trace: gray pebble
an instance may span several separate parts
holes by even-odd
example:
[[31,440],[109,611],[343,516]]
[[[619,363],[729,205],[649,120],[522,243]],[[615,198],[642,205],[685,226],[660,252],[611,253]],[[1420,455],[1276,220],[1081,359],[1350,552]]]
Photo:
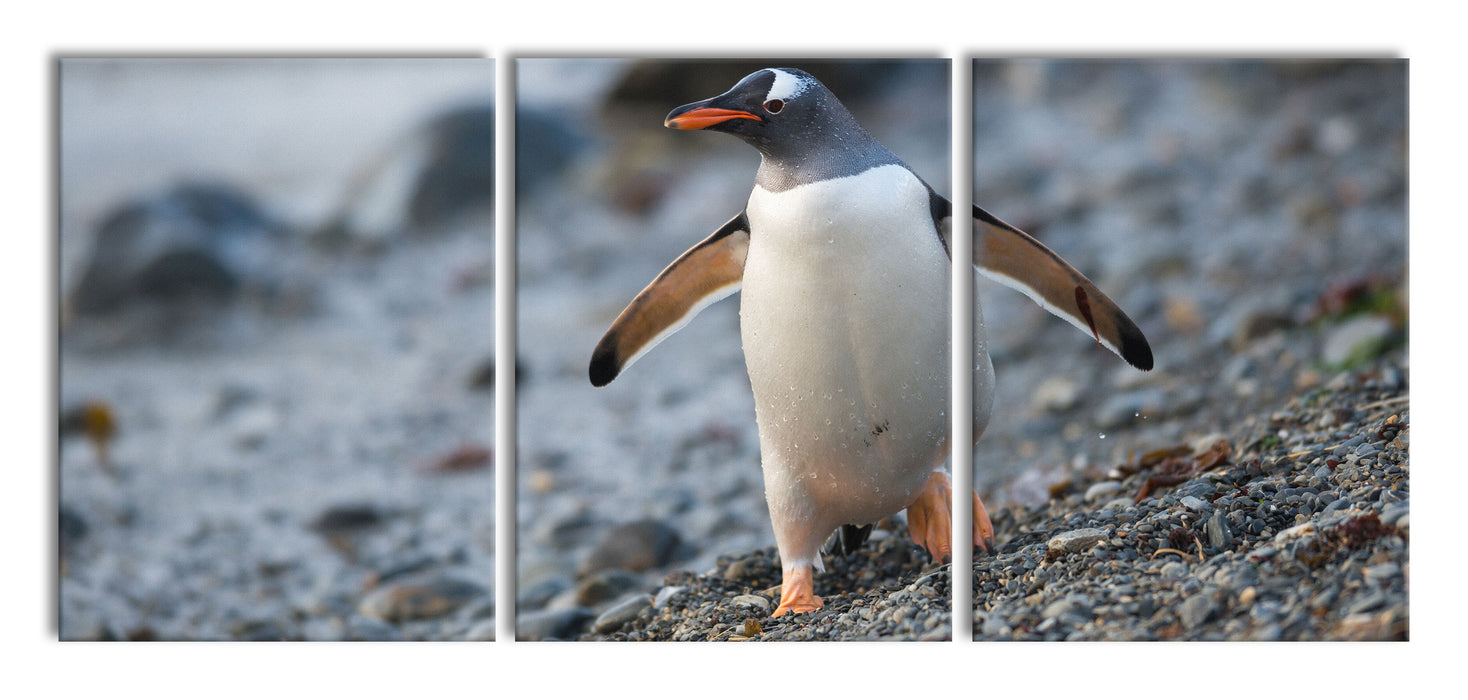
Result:
[[677,530],[662,521],[654,520],[641,520],[620,525],[608,530],[581,565],[577,573],[584,575],[604,569],[617,568],[638,572],[666,565],[672,561],[682,540]]
[[621,628],[625,624],[637,618],[641,611],[649,607],[652,599],[646,594],[634,593],[610,607],[595,620],[592,626],[592,632],[599,634],[607,634]]
[[1085,491],[1084,500],[1088,502],[1092,502],[1120,491],[1123,487],[1122,483],[1118,481],[1103,481],[1092,485]]
[[652,603],[654,608],[661,608],[665,606],[677,595],[687,590],[686,586],[665,586],[658,591]]
[[515,628],[517,639],[523,641],[540,641],[554,639],[573,639],[580,635],[587,623],[594,618],[594,612],[585,608],[570,608],[568,609],[540,611],[522,614],[517,617]]
[[1185,600],[1179,612],[1179,616],[1182,623],[1187,629],[1194,629],[1208,621],[1215,612],[1216,607],[1210,596],[1204,593],[1193,595]]
[[471,600],[488,595],[487,590],[473,583],[446,577],[435,577],[429,579],[385,586],[376,590],[363,599],[358,609],[361,614],[382,620],[394,622],[440,617],[452,613]]
[[1194,512],[1202,512],[1208,509],[1209,505],[1204,501],[1199,498],[1192,496],[1185,496],[1180,499],[1180,503],[1185,507]]
[[1084,528],[1063,533],[1052,538],[1047,543],[1047,549],[1051,556],[1060,556],[1066,554],[1078,553],[1086,550],[1105,540],[1108,535],[1106,530],[1099,528]]
[[732,603],[758,610],[762,614],[767,613],[772,610],[772,604],[770,600],[762,596],[750,594],[742,594],[731,599]]

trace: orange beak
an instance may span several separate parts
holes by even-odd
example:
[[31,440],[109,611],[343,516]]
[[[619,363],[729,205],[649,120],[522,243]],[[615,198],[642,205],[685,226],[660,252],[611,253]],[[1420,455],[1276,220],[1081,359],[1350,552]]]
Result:
[[758,121],[763,121],[759,116],[745,111],[708,107],[693,109],[687,112],[669,116],[664,122],[665,127],[682,130],[690,130],[701,129],[733,119],[752,119]]

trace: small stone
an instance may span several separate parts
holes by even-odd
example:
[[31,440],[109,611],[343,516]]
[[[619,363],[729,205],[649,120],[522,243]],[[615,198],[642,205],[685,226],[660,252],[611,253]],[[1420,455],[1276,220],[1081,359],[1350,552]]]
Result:
[[1322,349],[1322,359],[1326,364],[1338,367],[1375,357],[1386,343],[1393,330],[1392,322],[1385,317],[1373,315],[1364,315],[1351,318],[1331,330],[1326,337]]
[[567,576],[556,575],[539,581],[525,588],[517,593],[517,606],[523,610],[529,610],[543,608],[554,598],[572,587],[572,583]]
[[384,513],[372,504],[344,504],[329,507],[310,523],[311,529],[326,534],[346,533],[364,530],[381,524],[385,519]]
[[614,605],[596,619],[592,626],[592,631],[597,634],[607,634],[615,631],[627,623],[637,618],[641,611],[649,607],[651,603],[651,597],[642,593],[636,593],[631,595]]
[[440,577],[422,581],[386,586],[375,591],[364,599],[358,607],[359,612],[363,615],[391,622],[441,617],[455,611],[474,598],[487,595],[487,591],[478,585],[453,578]]
[[1213,615],[1215,611],[1215,605],[1210,595],[1203,593],[1198,593],[1187,598],[1179,611],[1179,617],[1185,628],[1192,630],[1208,621]]
[[677,530],[661,521],[648,519],[632,522],[617,526],[608,531],[599,544],[595,546],[580,568],[579,574],[584,575],[607,568],[620,568],[635,572],[640,572],[662,566],[671,562],[682,540]]
[[1079,386],[1075,381],[1059,376],[1052,376],[1041,383],[1032,393],[1031,407],[1035,412],[1044,413],[1065,411],[1075,407],[1080,394]]
[[1312,522],[1304,522],[1283,530],[1276,534],[1274,539],[1276,543],[1283,542],[1293,538],[1315,535],[1316,529],[1316,525]]
[[759,610],[762,614],[767,613],[771,610],[772,604],[768,599],[762,596],[751,594],[745,594],[733,597],[730,602],[736,605],[741,605]]
[[594,619],[594,612],[585,608],[570,608],[566,609],[541,611],[519,615],[516,622],[516,639],[523,641],[540,641],[554,639],[573,639],[580,635],[588,621]]
[[1121,497],[1112,500],[1106,503],[1102,508],[1118,513],[1124,512],[1127,508],[1135,507],[1133,501],[1130,497]]
[[660,609],[664,607],[677,595],[687,590],[687,586],[666,586],[659,590],[654,598],[652,605],[655,609]]
[[1118,492],[1123,488],[1123,484],[1118,481],[1102,481],[1094,484],[1087,489],[1084,496],[1085,501],[1091,502]]
[[1052,538],[1047,543],[1047,557],[1054,558],[1067,554],[1083,552],[1108,538],[1107,530],[1099,528],[1084,528],[1063,533]]
[[1188,509],[1195,512],[1203,512],[1209,508],[1208,504],[1199,498],[1192,496],[1183,496],[1179,502]]
[[1205,532],[1209,540],[1209,545],[1215,549],[1222,549],[1231,541],[1232,537],[1226,518],[1222,510],[1216,510],[1208,520],[1205,526]]
[[1350,498],[1340,498],[1332,502],[1323,509],[1321,513],[1322,517],[1349,509],[1352,505]]
[[623,569],[611,568],[590,573],[576,585],[575,601],[577,605],[591,607],[614,599],[644,584],[640,577]]
[[1369,567],[1363,570],[1363,574],[1367,581],[1376,584],[1399,576],[1401,572],[1401,568],[1396,562],[1386,562],[1381,564]]
[[1347,614],[1350,615],[1371,611],[1387,603],[1386,595],[1380,591],[1372,591],[1351,604],[1347,610]]
[[757,575],[769,563],[762,554],[758,553],[738,559],[730,563],[722,573],[722,577],[736,581],[743,580]]

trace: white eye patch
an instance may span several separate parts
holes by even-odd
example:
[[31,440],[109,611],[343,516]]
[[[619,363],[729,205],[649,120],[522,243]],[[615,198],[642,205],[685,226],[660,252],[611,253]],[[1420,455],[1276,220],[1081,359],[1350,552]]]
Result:
[[777,99],[787,101],[802,93],[808,88],[809,84],[805,78],[777,69],[768,69],[775,77],[774,83],[764,99],[766,102]]

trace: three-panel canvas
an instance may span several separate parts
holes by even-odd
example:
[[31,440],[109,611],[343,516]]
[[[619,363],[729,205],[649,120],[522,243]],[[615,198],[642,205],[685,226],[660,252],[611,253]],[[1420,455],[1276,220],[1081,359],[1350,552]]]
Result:
[[1409,639],[1410,519],[1406,61],[1394,59],[764,58],[463,58],[61,57],[56,61],[57,621],[60,640],[553,641],[1232,641]]

